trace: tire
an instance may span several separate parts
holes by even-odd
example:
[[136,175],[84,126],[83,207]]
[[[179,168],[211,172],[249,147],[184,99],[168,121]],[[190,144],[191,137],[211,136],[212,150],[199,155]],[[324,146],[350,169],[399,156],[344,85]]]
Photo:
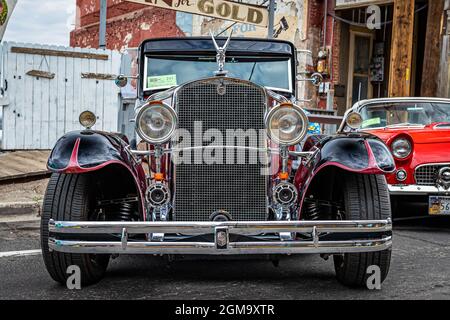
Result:
[[[391,218],[391,208],[388,187],[385,177],[380,175],[347,174],[343,180],[343,186],[345,209],[345,220],[382,220]],[[347,286],[354,287],[366,287],[367,278],[371,275],[366,272],[368,267],[374,265],[379,266],[381,273],[381,284],[386,278],[389,271],[391,256],[391,249],[387,249],[383,251],[363,253],[349,253],[341,255],[333,255],[334,263],[336,274],[338,281]]]
[[79,266],[81,273],[81,284],[85,286],[93,284],[102,279],[106,271],[109,260],[109,255],[76,254],[62,253],[54,251],[50,252],[48,245],[49,232],[48,227],[48,223],[50,219],[62,221],[86,221],[91,220],[89,215],[95,202],[95,192],[92,181],[92,175],[88,174],[53,174],[50,179],[45,196],[44,201],[41,222],[41,245],[44,262],[47,270],[51,277],[56,281],[65,285],[68,277],[67,268],[72,265]]

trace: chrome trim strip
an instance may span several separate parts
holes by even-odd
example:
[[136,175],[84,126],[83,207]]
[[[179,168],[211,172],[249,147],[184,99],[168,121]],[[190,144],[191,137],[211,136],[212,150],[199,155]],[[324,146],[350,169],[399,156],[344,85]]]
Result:
[[321,241],[303,241],[251,242],[230,242],[227,249],[217,249],[214,242],[130,242],[124,247],[120,241],[114,242],[56,240],[53,238],[49,238],[49,249],[60,252],[71,253],[117,254],[198,254],[221,255],[248,254],[293,254],[316,253],[338,254],[343,253],[372,252],[388,249],[392,246],[392,236],[387,236],[380,239],[372,240]]
[[388,185],[389,191],[391,195],[420,195],[435,194],[439,194],[450,195],[450,190],[446,190],[443,188],[434,186],[414,185]]
[[109,234],[114,233],[121,234],[124,228],[126,229],[128,234],[167,233],[175,233],[192,235],[214,233],[214,230],[219,227],[227,227],[232,234],[255,234],[289,232],[306,233],[312,233],[315,229],[317,233],[372,233],[387,232],[392,230],[392,220],[343,221],[274,221],[260,222],[256,221],[244,222],[239,221],[229,222],[100,222],[82,221],[78,222],[72,221],[55,221],[51,219],[49,222],[49,232],[60,234]]
[[426,163],[419,165],[414,169],[417,170],[419,168],[426,166],[450,166],[450,163]]

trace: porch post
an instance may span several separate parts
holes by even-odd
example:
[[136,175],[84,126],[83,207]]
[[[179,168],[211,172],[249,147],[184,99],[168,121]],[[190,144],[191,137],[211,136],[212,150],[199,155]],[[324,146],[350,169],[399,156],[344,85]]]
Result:
[[415,4],[415,0],[395,0],[394,5],[394,9],[391,52],[389,78],[388,93],[389,97],[394,97],[409,96],[411,88],[411,67],[413,51],[414,16]]
[[421,96],[428,97],[433,97],[437,94],[439,73],[440,71],[440,49],[442,40],[441,35],[442,16],[444,11],[444,0],[428,0],[428,12],[426,36],[425,47],[423,71],[421,87]]

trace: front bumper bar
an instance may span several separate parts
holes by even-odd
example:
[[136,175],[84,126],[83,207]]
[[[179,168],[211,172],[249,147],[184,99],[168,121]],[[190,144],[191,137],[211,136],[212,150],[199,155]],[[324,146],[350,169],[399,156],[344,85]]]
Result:
[[428,195],[435,194],[450,195],[450,190],[445,190],[444,188],[440,187],[433,186],[411,185],[389,185],[389,191],[391,195]]
[[[392,246],[392,224],[389,220],[357,221],[281,221],[259,222],[75,222],[50,220],[49,225],[50,236],[49,241],[49,249],[60,252],[71,253],[119,254],[186,254],[219,255],[252,254],[290,254],[313,253],[333,254],[344,253],[369,252],[385,250]],[[178,234],[191,235],[214,234],[214,241],[208,242],[166,241],[136,241],[127,239],[129,234],[156,234]],[[310,236],[310,240],[275,241],[271,240],[230,242],[230,235],[280,234],[281,233],[299,233]],[[88,234],[93,235],[118,234],[121,241],[95,241],[58,239],[58,235],[69,234],[81,236]],[[355,240],[321,240],[321,236],[338,235],[351,234]],[[360,239],[368,236],[370,233],[370,239]]]

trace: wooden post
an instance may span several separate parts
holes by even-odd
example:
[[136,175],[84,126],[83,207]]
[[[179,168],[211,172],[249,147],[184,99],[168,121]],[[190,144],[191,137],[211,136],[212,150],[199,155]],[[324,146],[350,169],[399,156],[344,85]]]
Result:
[[437,95],[439,97],[450,97],[450,0],[445,0],[444,13],[445,18],[443,22],[444,28],[444,33],[442,39],[441,51],[440,66]]
[[423,71],[421,87],[421,96],[428,97],[434,97],[437,93],[439,73],[440,71],[440,55],[442,17],[444,10],[444,0],[428,0],[428,12],[426,36],[425,47]]
[[389,79],[388,94],[391,97],[410,96],[411,80],[411,67],[413,52],[414,15],[415,5],[415,0],[395,0],[394,5],[394,10],[392,38]]

